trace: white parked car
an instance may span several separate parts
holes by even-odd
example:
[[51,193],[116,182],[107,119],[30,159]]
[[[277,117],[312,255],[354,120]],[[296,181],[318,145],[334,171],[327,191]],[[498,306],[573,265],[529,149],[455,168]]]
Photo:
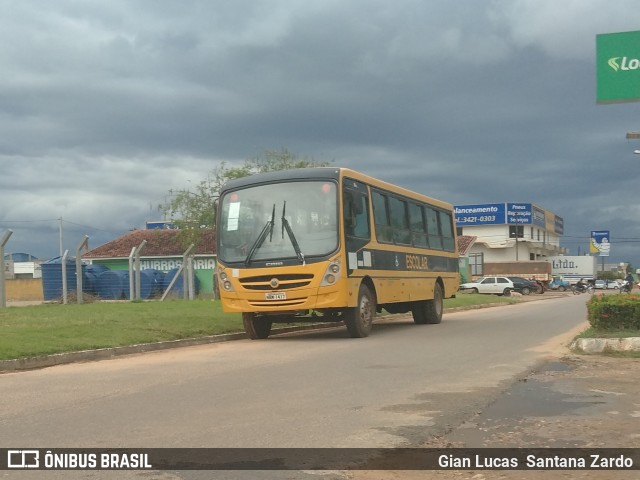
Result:
[[504,295],[509,295],[514,289],[514,283],[506,277],[492,276],[485,276],[475,281],[466,283],[460,285],[459,290],[464,292],[473,293]]
[[605,280],[595,280],[594,287],[596,289],[605,289],[607,288],[607,284]]
[[609,280],[607,288],[610,289],[619,289],[621,284],[619,281],[613,280]]

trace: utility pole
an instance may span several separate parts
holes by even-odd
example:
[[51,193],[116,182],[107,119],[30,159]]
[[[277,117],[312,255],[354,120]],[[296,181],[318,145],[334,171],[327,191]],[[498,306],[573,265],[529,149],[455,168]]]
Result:
[[64,256],[63,255],[63,220],[61,216],[58,220],[59,220],[59,249],[60,257]]

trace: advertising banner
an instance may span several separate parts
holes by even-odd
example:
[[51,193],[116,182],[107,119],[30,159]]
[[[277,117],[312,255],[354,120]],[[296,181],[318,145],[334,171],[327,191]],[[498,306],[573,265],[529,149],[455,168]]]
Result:
[[556,215],[554,217],[554,232],[560,235],[564,235],[564,222],[563,218]]
[[597,103],[601,104],[625,102],[640,101],[640,31],[625,32],[596,35],[596,63],[597,85]]
[[591,231],[590,253],[594,254],[598,254],[601,256],[609,256],[610,252],[610,231],[604,231]]
[[459,226],[493,225],[504,224],[506,219],[505,208],[505,203],[498,203],[494,204],[464,205],[458,206],[454,206],[455,223]]
[[545,211],[539,207],[533,206],[532,205],[533,220],[533,224],[539,226],[543,228],[545,228],[546,224],[545,223]]
[[510,224],[522,225],[523,224],[532,224],[533,220],[532,205],[529,203],[507,203],[507,223]]

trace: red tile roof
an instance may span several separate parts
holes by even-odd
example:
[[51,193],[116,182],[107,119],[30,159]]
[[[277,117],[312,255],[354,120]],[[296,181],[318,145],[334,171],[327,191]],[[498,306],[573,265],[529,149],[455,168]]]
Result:
[[469,236],[461,235],[457,237],[458,250],[460,257],[467,256],[468,252],[473,245],[477,239],[477,236]]
[[[178,256],[183,255],[186,249],[180,238],[180,230],[151,229],[135,230],[91,250],[82,256],[87,259],[98,258],[128,258],[133,247],[139,246],[144,239],[148,241],[141,253],[143,257],[156,256]],[[213,229],[204,229],[201,240],[194,250],[195,255],[215,255],[215,233]]]
[[[151,229],[144,230],[134,230],[112,241],[95,248],[84,254],[83,258],[89,259],[96,258],[128,258],[133,248],[139,246],[144,239],[148,241],[141,254],[145,257],[160,256],[181,256],[186,249],[179,236],[181,230]],[[201,242],[195,248],[195,254],[202,255],[215,255],[215,231],[211,229],[204,229]],[[476,241],[476,236],[457,236],[459,256],[465,256]]]

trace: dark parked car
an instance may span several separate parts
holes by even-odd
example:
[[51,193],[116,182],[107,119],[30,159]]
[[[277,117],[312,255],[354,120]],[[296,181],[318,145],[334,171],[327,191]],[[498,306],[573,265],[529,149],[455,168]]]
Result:
[[508,277],[514,285],[514,291],[521,293],[523,295],[528,295],[531,293],[542,293],[542,289],[538,283],[531,280],[526,279],[522,277]]

